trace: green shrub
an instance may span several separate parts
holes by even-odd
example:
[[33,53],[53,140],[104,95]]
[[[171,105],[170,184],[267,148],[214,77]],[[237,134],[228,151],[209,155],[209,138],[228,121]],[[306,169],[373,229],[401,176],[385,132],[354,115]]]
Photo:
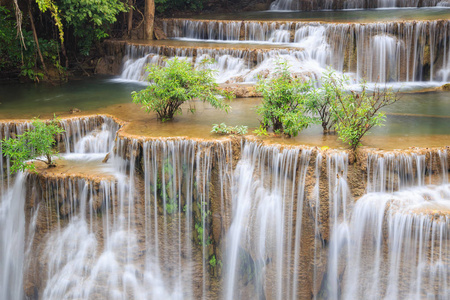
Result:
[[344,85],[346,78],[341,79],[337,78],[332,80],[332,85],[335,93],[335,97],[331,102],[331,109],[332,113],[336,119],[336,130],[341,140],[348,143],[354,151],[360,144],[360,140],[369,130],[375,126],[382,126],[385,119],[385,113],[379,111],[386,106],[392,104],[399,100],[398,92],[394,92],[391,88],[380,89],[377,85],[372,92],[368,91],[366,82],[361,84],[361,91],[345,91]]
[[212,255],[211,259],[209,261],[210,266],[213,268],[217,265],[217,261],[215,255]]
[[197,99],[210,103],[215,108],[227,111],[230,107],[225,103],[225,99],[232,99],[231,95],[218,89],[218,86],[213,76],[213,70],[206,68],[206,62],[202,63],[198,69],[193,67],[189,62],[176,57],[168,61],[165,67],[154,65],[146,68],[149,73],[147,80],[151,83],[146,88],[140,91],[132,93],[133,102],[142,104],[144,109],[148,112],[155,112],[160,120],[164,122],[172,119],[176,113],[181,113],[181,105],[187,101],[190,105],[190,111],[195,112],[192,100]]
[[79,52],[85,56],[89,55],[92,46],[95,42],[108,37],[108,27],[116,22],[119,13],[124,12],[130,9],[123,1],[115,0],[89,1],[82,1],[67,0],[59,2],[59,7],[65,26],[73,29],[73,35],[78,38],[77,43]]
[[317,116],[320,123],[323,129],[323,133],[328,133],[334,130],[334,127],[337,121],[336,115],[332,113],[331,106],[334,103],[333,100],[336,99],[336,80],[338,80],[333,72],[329,71],[322,76],[321,81],[321,88],[312,88],[308,94],[307,103],[308,110],[313,114]]
[[211,131],[212,133],[223,134],[232,134],[243,135],[247,134],[248,131],[248,127],[246,126],[241,125],[237,126],[228,126],[224,123],[220,123],[222,124],[213,124],[212,130]]
[[34,163],[26,163],[31,160],[37,160],[45,162],[49,166],[55,165],[52,158],[58,152],[52,148],[56,145],[55,135],[62,133],[64,130],[60,127],[57,118],[47,123],[35,118],[32,123],[33,129],[25,132],[15,138],[2,139],[2,144],[3,154],[12,160],[11,172],[23,171],[23,170],[28,169],[35,172],[35,167]]
[[274,132],[279,133],[283,133],[288,136],[297,136],[299,132],[316,122],[316,119],[308,115],[308,109],[307,105],[308,97],[308,93],[311,88],[311,82],[307,82],[294,77],[290,71],[286,61],[279,62],[273,77],[266,79],[260,78],[257,85],[257,90],[261,93],[263,98],[262,103],[257,109],[257,113],[262,117],[260,130],[255,132],[262,135],[268,128],[272,127]]

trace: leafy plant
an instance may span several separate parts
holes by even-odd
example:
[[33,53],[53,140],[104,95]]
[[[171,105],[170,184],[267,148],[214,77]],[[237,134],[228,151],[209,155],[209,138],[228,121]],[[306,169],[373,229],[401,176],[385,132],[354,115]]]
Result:
[[170,201],[173,199],[169,199],[168,203],[167,201],[166,204],[166,211],[168,214],[172,214],[177,211],[178,207],[178,204],[173,201]]
[[331,103],[331,110],[337,120],[336,129],[340,139],[349,144],[353,150],[359,146],[362,138],[369,130],[375,126],[382,126],[385,119],[385,113],[379,111],[386,106],[392,104],[399,100],[398,92],[394,92],[391,88],[380,89],[377,85],[372,92],[368,91],[366,82],[361,84],[361,91],[350,90],[349,92],[345,92],[344,83],[348,79],[344,78],[333,78],[332,85],[334,90],[335,96]]
[[268,136],[267,128],[261,125],[259,125],[261,126],[257,129],[252,132],[256,134],[259,136]]
[[308,92],[311,88],[311,83],[302,80],[293,76],[286,61],[279,61],[275,73],[272,78],[265,79],[259,78],[257,89],[261,93],[263,98],[262,103],[257,110],[258,114],[262,117],[261,123],[261,127],[267,129],[271,126],[274,131],[278,130],[288,136],[296,136],[301,131],[316,121],[316,119],[308,115],[307,102]]
[[[174,214],[178,209],[178,201],[179,195],[174,192],[174,176],[173,172],[174,172],[173,166],[170,159],[164,159],[162,166],[162,172],[161,176],[157,180],[157,189],[159,193],[161,199],[164,203],[165,211],[169,214]],[[165,177],[165,181],[163,185],[161,177]]]
[[[38,81],[44,77],[44,73],[37,63],[37,56],[36,45],[31,31],[22,30],[24,47],[21,45],[20,41],[17,37],[16,26],[16,22],[14,17],[9,10],[2,6],[0,6],[0,30],[0,40],[2,41],[0,44],[0,71],[5,70],[16,70],[20,71],[20,76],[28,77],[30,79],[34,81]],[[52,63],[58,70],[62,75],[64,70],[59,62],[59,43],[54,40],[41,39],[38,39],[44,60]]]
[[57,26],[61,43],[65,42],[64,41],[64,31],[59,9],[57,4],[52,0],[35,0],[38,5],[41,12],[44,13],[48,10],[49,12],[50,10],[51,15],[54,20],[56,26]]
[[205,230],[203,226],[205,225],[207,218],[211,216],[211,212],[208,208],[208,203],[204,201],[200,201],[196,203],[199,213],[200,213],[199,220],[195,222],[195,229],[197,232],[197,237],[199,244],[199,245],[206,246],[210,244],[211,244],[211,240],[209,236],[205,236],[206,240],[204,240],[204,230]]
[[147,67],[149,74],[147,79],[150,83],[147,88],[140,91],[132,93],[133,102],[141,104],[144,109],[148,112],[156,112],[159,119],[163,122],[173,119],[174,115],[181,112],[180,106],[187,101],[190,105],[190,112],[196,111],[191,100],[199,99],[209,103],[215,108],[228,111],[230,107],[225,103],[225,99],[232,99],[231,94],[219,90],[216,82],[213,76],[214,71],[205,67],[206,62],[203,62],[198,69],[194,68],[189,62],[176,57],[168,61],[165,67],[154,65]]
[[204,230],[201,223],[195,223],[195,226],[194,226],[197,232],[197,239],[199,240],[199,244],[202,245],[206,245],[203,240],[203,234]]
[[217,262],[215,255],[212,255],[211,259],[209,261],[210,266],[214,268],[216,266]]
[[213,124],[212,130],[211,131],[212,133],[223,134],[232,134],[243,135],[247,134],[248,130],[248,127],[246,126],[241,125],[235,126],[228,126],[224,123],[220,123],[222,124]]
[[67,25],[67,27],[72,27],[74,36],[79,38],[78,41],[78,45],[80,52],[84,55],[88,55],[93,43],[104,38],[108,37],[107,31],[107,27],[117,21],[117,15],[121,12],[127,11],[128,7],[122,1],[116,0],[88,1],[69,0],[59,1],[59,9],[63,19]]
[[162,13],[163,12],[171,10],[180,10],[185,9],[196,10],[200,10],[203,8],[203,4],[206,0],[155,0],[157,10]]
[[42,161],[49,166],[54,166],[54,162],[52,158],[58,152],[52,148],[56,145],[55,135],[65,132],[59,125],[59,121],[55,119],[47,123],[35,118],[32,123],[33,129],[25,132],[15,138],[6,138],[2,140],[2,147],[4,155],[8,156],[12,161],[11,172],[22,171],[26,169],[33,171],[35,171],[35,167],[34,163],[26,163],[31,160],[37,160]]
[[333,131],[333,128],[337,121],[336,115],[332,113],[331,106],[334,99],[336,99],[336,82],[335,74],[331,71],[329,71],[322,76],[321,88],[314,88],[309,92],[307,100],[307,106],[310,112],[311,112],[318,116],[324,133],[327,133]]
[[17,33],[15,28],[16,24],[15,20],[10,11],[3,6],[0,6],[0,24],[3,24],[0,27],[0,70],[9,68],[14,67],[20,63],[20,42],[16,37]]

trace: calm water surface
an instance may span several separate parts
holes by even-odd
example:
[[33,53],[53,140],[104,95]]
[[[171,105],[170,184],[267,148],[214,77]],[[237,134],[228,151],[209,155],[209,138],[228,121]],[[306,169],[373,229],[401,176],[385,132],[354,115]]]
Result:
[[229,14],[216,14],[200,15],[193,18],[197,19],[220,20],[280,20],[313,21],[336,22],[385,22],[397,20],[410,20],[408,21],[422,20],[450,19],[450,8],[446,7],[430,7],[428,8],[406,8],[384,9],[372,9],[366,10],[358,9],[352,10],[320,11],[312,11],[308,12],[302,11],[271,11],[249,12],[245,12]]
[[[255,107],[260,103],[260,99],[256,98],[246,99],[235,99],[231,104],[233,108],[231,112],[227,114],[200,102],[196,103],[197,113],[191,114],[186,112],[171,122],[161,124],[153,114],[148,115],[140,109],[139,105],[131,103],[131,91],[142,89],[145,85],[128,82],[118,82],[110,77],[95,77],[71,82],[60,86],[52,86],[40,84],[18,84],[0,85],[0,118],[5,119],[17,118],[50,117],[53,113],[62,114],[67,114],[71,108],[77,107],[84,113],[109,113],[132,123],[128,127],[128,131],[139,135],[168,136],[185,136],[203,138],[218,137],[210,133],[212,124],[224,122],[228,125],[244,125],[249,126],[250,131],[259,126],[259,122]],[[429,92],[425,93],[403,94],[400,101],[385,109],[388,114],[385,126],[373,129],[366,144],[380,147],[380,143],[390,148],[396,148],[397,142],[405,146],[427,146],[450,145],[450,93],[440,92]],[[339,146],[336,136],[322,136],[320,126],[315,125],[301,133],[296,139],[282,140],[287,143],[304,143],[316,145],[328,145]]]

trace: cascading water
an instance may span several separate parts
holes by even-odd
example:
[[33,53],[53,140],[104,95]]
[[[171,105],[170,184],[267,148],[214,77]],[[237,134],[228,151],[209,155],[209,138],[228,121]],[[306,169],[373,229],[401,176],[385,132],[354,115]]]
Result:
[[[213,59],[213,63],[207,67],[218,71],[216,74],[216,81],[220,83],[231,82],[255,82],[257,75],[260,71],[258,67],[262,69],[273,68],[275,60],[281,56],[285,57],[288,59],[293,58],[296,60],[304,55],[303,50],[291,49],[293,50],[278,49],[263,51],[258,51],[250,49],[246,50],[230,49],[196,49],[196,51],[190,51],[179,48],[175,51],[168,54],[169,57],[178,56],[185,58],[192,62],[197,66],[201,64],[204,59]],[[145,80],[145,75],[144,68],[146,64],[153,64],[164,65],[165,61],[161,59],[160,53],[165,53],[165,50],[159,47],[135,46],[131,45],[127,47],[127,54],[125,58],[121,79],[128,80]],[[139,56],[144,54],[144,57]]]
[[[49,271],[48,280],[43,294],[45,299],[139,299],[184,299],[215,298],[210,293],[209,259],[209,216],[208,188],[210,184],[212,157],[211,148],[214,144],[179,140],[145,142],[142,149],[144,180],[140,183],[134,172],[138,144],[134,141],[120,139],[116,144],[118,167],[117,183],[102,181],[99,188],[102,218],[98,219],[91,212],[89,219],[85,211],[92,211],[92,190],[85,181],[78,181],[78,188],[60,185],[58,189],[71,191],[75,198],[69,201],[78,201],[79,212],[72,212],[73,216],[67,225],[48,237],[46,253],[53,253],[48,257]],[[191,238],[194,231],[197,238],[196,242],[201,245],[199,250]],[[143,198],[138,187],[144,184]],[[128,163],[119,158],[129,156]],[[229,151],[226,145],[222,149],[222,153]]]
[[[26,229],[26,211],[25,198],[36,190],[36,186],[28,187],[31,176],[20,173],[16,175],[14,185],[8,185],[13,180],[10,176],[9,167],[5,167],[3,178],[8,178],[4,183],[5,190],[1,196],[0,209],[1,213],[0,220],[2,230],[0,234],[1,247],[0,256],[1,273],[0,280],[1,299],[24,299],[24,269],[30,270],[32,265],[36,263],[32,258],[34,254],[33,245],[37,219],[42,207],[38,203],[31,212],[32,217],[29,222],[28,233]],[[96,127],[98,117],[72,120],[62,120],[61,124],[67,131],[64,137],[66,148],[70,153],[70,148],[81,149],[85,152],[98,150],[103,151],[98,147],[92,146],[99,143],[83,143],[84,138],[89,138]],[[2,135],[6,137],[14,137],[32,128],[31,123],[2,123]],[[70,207],[75,206],[78,199],[73,198],[71,192],[75,191],[73,184],[67,189],[70,199],[59,207],[65,211],[70,211]],[[78,232],[79,239],[83,241],[86,237],[82,231],[76,231],[83,228],[81,222],[86,218],[82,216],[65,239],[73,239],[73,232]],[[53,259],[53,265],[48,276],[64,262],[60,255],[55,257],[54,249],[47,249],[49,257]],[[104,117],[105,125],[103,132],[107,130],[110,136],[114,136],[119,126],[114,126],[112,120]],[[57,293],[67,287],[66,283],[54,285]],[[45,291],[46,299],[62,299],[58,296],[54,296],[54,291],[48,295]],[[86,205],[86,193],[82,192],[81,200],[83,209]],[[64,278],[73,275],[72,282],[76,281],[75,273],[67,273]],[[100,137],[100,143],[106,146],[107,139]],[[80,279],[84,273],[85,269],[79,270]],[[3,158],[2,163],[10,164],[7,159]],[[68,253],[66,249],[62,249],[61,255]],[[66,267],[63,272],[69,271]],[[91,251],[91,248],[83,250]],[[75,251],[75,255],[81,253]],[[78,184],[85,184],[83,181]],[[83,147],[78,146],[80,143]]]
[[[286,45],[287,49],[251,49],[249,45],[242,49],[214,48],[194,48],[154,46],[138,46],[128,45],[121,78],[129,80],[144,80],[144,64],[163,64],[161,57],[183,56],[198,64],[204,57],[212,58],[217,62],[210,66],[218,71],[217,79],[219,83],[230,82],[243,82],[254,83],[257,76],[272,72],[280,58],[288,60],[293,72],[305,78],[320,78],[322,73],[329,67],[341,73],[346,73],[358,81],[364,79],[369,82],[389,83],[422,82],[432,86],[441,85],[449,80],[450,58],[450,25],[449,20],[355,24],[304,22],[272,22],[250,21],[235,22],[223,21],[203,21],[179,19],[163,20],[166,36],[177,39],[189,39],[195,41],[233,41],[237,43],[263,43],[271,45]],[[217,30],[226,26],[234,34],[217,35]]]
[[[217,163],[224,167],[223,172],[227,169],[224,159],[228,156],[230,144],[199,143],[191,141],[176,140],[143,142],[143,158],[145,194],[145,214],[147,221],[145,228],[145,235],[147,254],[146,262],[152,263],[145,268],[160,270],[170,273],[165,274],[167,289],[173,292],[175,299],[204,299],[212,297],[210,290],[214,282],[210,275],[210,267],[208,263],[214,254],[209,253],[211,238],[209,231],[211,219],[209,193],[209,187],[211,183],[213,158],[217,157]],[[217,147],[217,156],[212,151]],[[222,180],[226,183],[226,179],[221,176]],[[158,299],[152,296],[148,299]]]
[[[441,76],[444,81],[450,81],[450,37],[446,36],[448,37],[445,37],[442,45],[443,47],[443,54],[444,52],[443,59],[443,66],[441,70],[439,71],[438,76]],[[448,23],[447,25],[446,24],[447,28],[449,27]]]
[[270,5],[270,10],[276,11],[303,10],[339,9],[353,9],[376,8],[387,8],[410,7],[424,7],[445,6],[449,2],[440,0],[422,0],[424,1],[416,0],[375,0],[371,1],[359,0],[325,0],[313,1],[291,0],[276,0]]
[[18,174],[14,185],[8,190],[1,195],[0,210],[0,270],[0,299],[22,299],[24,294],[23,287],[23,269],[25,245],[24,246],[25,232],[25,178],[25,174]]
[[[244,299],[269,297],[275,299],[296,299],[300,266],[301,236],[302,215],[304,196],[304,182],[310,158],[311,150],[303,150],[299,160],[299,149],[287,149],[282,151],[275,147],[266,147],[253,143],[243,145],[242,156],[237,166],[233,197],[233,220],[227,235],[225,293],[225,299]],[[253,288],[246,287],[251,281]],[[295,269],[290,269],[293,264]]]
[[72,119],[61,119],[61,125],[66,133],[64,136],[64,144],[67,154],[72,153],[76,153],[80,154],[87,153],[106,153],[112,150],[116,134],[120,127],[112,118],[104,116],[98,116],[97,118],[87,117]]
[[295,0],[277,0],[272,3],[271,2],[270,10],[278,11],[295,10],[299,10],[300,8],[299,1]]
[[[17,174],[15,182],[1,197],[0,266],[0,296],[5,299],[41,298],[46,299],[236,299],[258,298],[291,299],[431,298],[446,299],[450,291],[450,277],[445,266],[449,263],[450,193],[447,149],[400,152],[367,152],[367,163],[350,164],[347,152],[305,148],[269,146],[257,142],[241,141],[240,147],[229,141],[202,142],[178,139],[140,140],[115,136],[120,126],[108,117],[63,119],[66,134],[63,138],[69,160],[78,155],[77,161],[100,161],[108,151],[114,153],[104,167],[94,167],[91,176]],[[235,164],[236,150],[242,155]],[[16,129],[7,130],[11,136]],[[368,178],[365,185],[361,176]]]
[[439,151],[437,159],[442,169],[436,171],[439,175],[434,186],[424,186],[425,182],[432,182],[431,174],[427,180],[425,176],[427,168],[432,169],[432,159],[429,166],[425,165],[426,153],[369,155],[368,160],[368,193],[356,202],[347,221],[345,234],[333,235],[329,246],[336,245],[336,256],[329,256],[329,266],[334,265],[333,272],[329,271],[327,280],[334,280],[336,286],[327,289],[326,293],[330,299],[366,299],[420,299],[424,298],[447,299],[450,291],[450,283],[446,266],[449,262],[449,237],[450,188],[447,175],[448,169],[446,151]]
[[420,299],[424,298],[447,299],[450,292],[447,266],[449,262],[450,253],[449,242],[450,237],[448,212],[450,212],[450,186],[445,185],[434,187],[417,187],[392,193],[370,193],[366,195],[357,202],[354,208],[349,226],[348,257],[341,293],[343,299],[353,299],[357,298],[376,299],[384,298],[391,299]]

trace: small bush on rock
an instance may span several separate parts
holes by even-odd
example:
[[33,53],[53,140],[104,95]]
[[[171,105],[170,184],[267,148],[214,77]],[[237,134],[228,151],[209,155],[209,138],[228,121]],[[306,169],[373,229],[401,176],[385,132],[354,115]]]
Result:
[[223,134],[230,134],[243,135],[247,134],[248,128],[249,127],[241,125],[237,126],[228,126],[224,123],[220,123],[222,124],[213,124],[212,130],[211,131],[212,133]]
[[307,106],[308,94],[311,88],[311,83],[292,76],[286,61],[279,61],[273,77],[265,79],[260,78],[257,85],[257,90],[261,93],[263,98],[262,103],[257,110],[258,114],[262,117],[260,130],[255,131],[259,134],[264,134],[268,128],[272,127],[274,132],[283,133],[288,136],[297,136],[299,132],[316,122],[316,119],[309,115]]
[[335,97],[331,101],[331,111],[337,121],[335,127],[340,139],[350,145],[353,150],[361,145],[360,141],[367,132],[372,128],[376,126],[383,126],[386,117],[384,112],[379,111],[384,107],[392,104],[399,100],[398,92],[394,92],[391,88],[386,88],[382,89],[375,85],[374,91],[369,91],[366,83],[362,83],[360,91],[351,90],[345,92],[343,79],[334,79],[332,85],[333,85]]
[[194,113],[195,109],[193,103],[193,99],[198,99],[211,104],[215,108],[227,111],[231,108],[224,100],[232,98],[232,94],[219,90],[213,75],[214,71],[206,67],[207,62],[203,62],[199,68],[194,68],[190,62],[175,57],[174,59],[168,61],[165,67],[154,65],[147,67],[149,84],[146,89],[132,93],[133,102],[141,104],[144,109],[148,112],[155,112],[158,118],[163,122],[172,120],[176,113],[181,113],[181,105],[187,101],[190,105],[190,111]]
[[59,126],[59,121],[56,119],[46,123],[38,119],[34,119],[32,123],[34,128],[19,135],[15,138],[6,138],[2,140],[2,146],[3,154],[12,160],[11,172],[23,171],[27,169],[35,172],[35,167],[34,163],[27,163],[31,160],[38,160],[43,162],[52,167],[54,163],[52,156],[56,155],[57,151],[53,149],[56,143],[55,136],[65,131]]

